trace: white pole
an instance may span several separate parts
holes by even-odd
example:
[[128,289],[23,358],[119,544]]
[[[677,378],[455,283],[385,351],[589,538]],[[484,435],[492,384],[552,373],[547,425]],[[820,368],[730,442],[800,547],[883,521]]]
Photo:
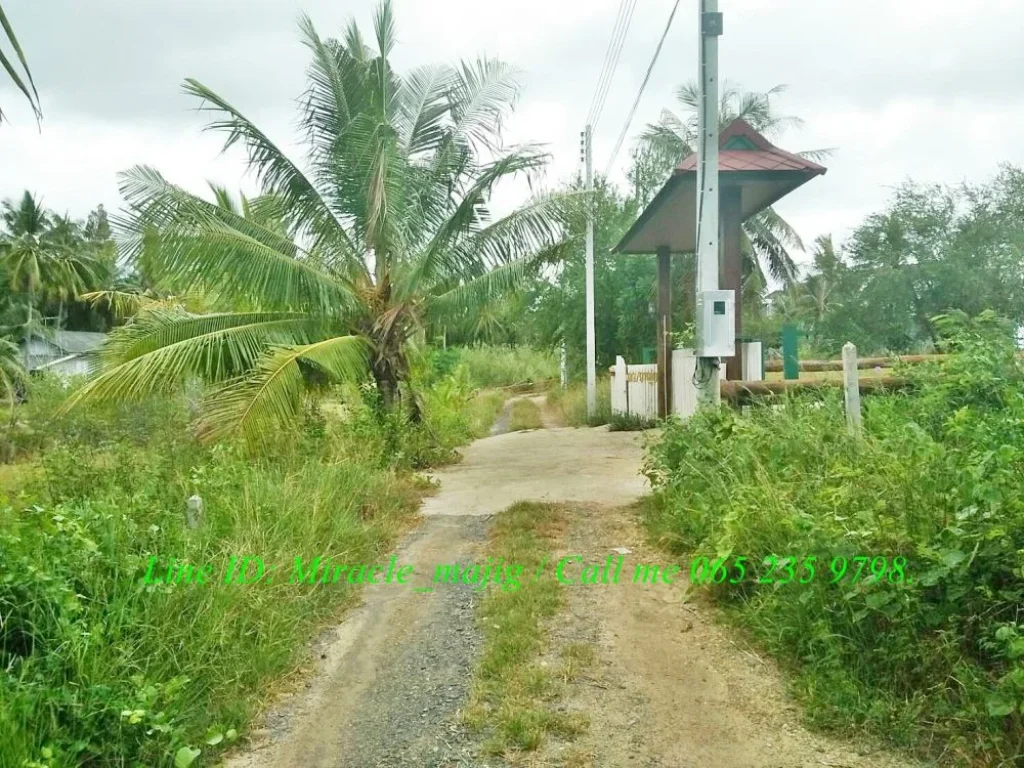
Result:
[[[585,262],[586,284],[586,354],[587,376],[587,409],[588,417],[593,417],[596,413],[596,350],[595,327],[594,260],[593,203],[588,200],[588,207],[586,231],[586,258]],[[589,195],[593,190],[592,157],[592,127],[587,124],[584,135],[585,173],[586,189]]]
[[847,424],[850,435],[857,436],[861,434],[861,416],[858,369],[857,360],[857,351],[854,344],[847,342],[842,349],[842,355],[844,386],[844,396]]
[[[721,16],[718,12],[718,0],[699,0],[699,94],[697,160],[697,291],[714,291],[719,289],[719,183],[718,68],[718,37],[722,31]],[[720,401],[719,358],[699,357],[697,366],[698,396],[703,405],[717,405]]]

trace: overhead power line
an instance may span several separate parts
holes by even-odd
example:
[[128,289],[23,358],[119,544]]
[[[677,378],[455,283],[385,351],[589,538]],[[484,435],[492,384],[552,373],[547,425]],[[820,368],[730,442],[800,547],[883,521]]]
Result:
[[660,54],[664,43],[671,28],[681,0],[675,0],[664,30],[655,51],[640,87],[638,93],[619,136],[605,171],[605,177],[609,174],[628,132],[644,92]]
[[622,0],[607,50],[604,63],[588,116],[587,123],[595,127],[599,123],[614,74],[618,64],[625,41],[638,0]]
[[627,0],[620,0],[619,8],[616,17],[609,43],[606,49],[605,56],[599,74],[599,78],[587,114],[586,123],[589,124],[591,118],[595,112],[613,53],[614,44],[618,37],[627,4]]

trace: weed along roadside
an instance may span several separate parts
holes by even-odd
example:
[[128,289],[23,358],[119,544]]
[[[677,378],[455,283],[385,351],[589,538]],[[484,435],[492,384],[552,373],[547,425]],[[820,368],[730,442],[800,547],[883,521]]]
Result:
[[1024,130],[1024,0],[857,2],[447,0],[118,2],[0,0],[0,768],[1024,768],[1024,145],[1011,137]]

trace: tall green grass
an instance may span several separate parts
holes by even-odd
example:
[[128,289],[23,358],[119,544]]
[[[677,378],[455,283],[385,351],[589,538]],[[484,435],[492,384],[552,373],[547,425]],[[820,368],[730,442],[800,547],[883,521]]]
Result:
[[509,431],[522,431],[539,429],[543,428],[543,421],[540,409],[531,399],[522,398],[513,403],[510,410]]
[[555,381],[559,376],[559,365],[554,353],[548,350],[538,350],[528,347],[507,347],[478,346],[457,349],[458,361],[467,368],[469,379],[475,386],[484,388],[507,387]]
[[[171,397],[129,407],[86,407],[59,421],[48,420],[60,397],[59,388],[40,381],[8,441],[28,463],[8,465],[6,475],[16,487],[0,492],[0,766],[170,766],[215,764],[219,750],[241,734],[273,685],[302,663],[307,640],[351,602],[358,586],[346,584],[288,584],[295,558],[327,557],[339,562],[372,562],[384,558],[399,532],[411,522],[421,493],[411,469],[450,459],[455,446],[469,439],[472,419],[463,409],[476,395],[466,382],[445,377],[418,396],[422,411],[418,421],[407,413],[383,414],[370,391],[340,392],[339,418],[310,403],[297,428],[279,434],[272,453],[254,458],[239,445],[200,446],[190,438],[188,401]],[[219,583],[232,557],[254,556],[277,568],[270,579],[249,585],[145,583],[151,557],[162,575],[173,561],[212,566]],[[186,525],[186,500],[195,493],[204,500],[204,519],[196,529]]]
[[[674,550],[711,559],[746,557],[749,577],[730,584],[741,574],[735,565],[710,591],[730,615],[794,670],[793,689],[807,704],[807,718],[822,727],[871,730],[903,746],[914,747],[946,764],[1014,764],[1024,752],[1024,502],[1024,373],[1011,340],[989,316],[971,324],[960,319],[946,348],[957,354],[942,366],[916,369],[914,392],[866,398],[863,438],[848,436],[840,393],[752,408],[745,417],[728,410],[700,413],[684,424],[670,424],[648,454],[645,470],[657,494],[645,513],[652,535]],[[857,556],[886,559],[887,575],[851,580]],[[784,581],[785,567],[768,576],[767,556],[797,558],[791,583],[756,583],[759,578]],[[837,558],[845,558],[851,571],[844,579],[834,579],[841,566]],[[897,557],[906,558],[902,576],[892,567]]]
[[575,427],[588,426],[592,427],[607,424],[611,421],[611,387],[609,378],[605,377],[597,379],[597,405],[594,415],[587,415],[586,382],[574,382],[564,389],[556,386],[549,391],[547,398],[549,404],[559,410],[566,425]]

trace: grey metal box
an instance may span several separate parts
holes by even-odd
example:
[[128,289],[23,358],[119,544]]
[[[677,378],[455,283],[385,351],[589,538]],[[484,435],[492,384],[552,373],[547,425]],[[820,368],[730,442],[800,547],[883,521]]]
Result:
[[735,355],[735,293],[730,290],[697,291],[696,306],[696,354],[700,357],[714,357],[727,358]]

